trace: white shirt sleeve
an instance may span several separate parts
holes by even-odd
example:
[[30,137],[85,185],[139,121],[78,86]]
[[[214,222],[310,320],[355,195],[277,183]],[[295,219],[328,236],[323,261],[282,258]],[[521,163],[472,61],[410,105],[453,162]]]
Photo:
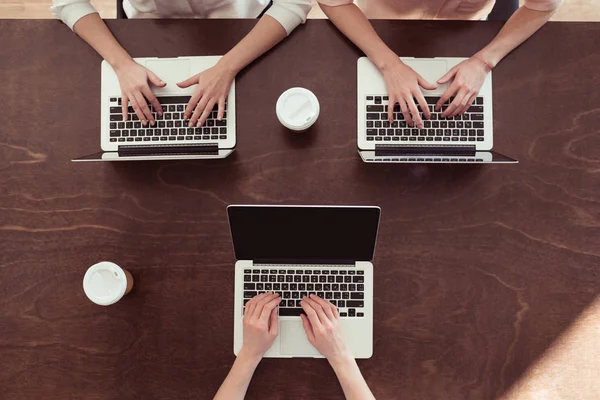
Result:
[[71,30],[79,19],[89,14],[96,13],[96,9],[91,4],[89,0],[53,0],[53,4],[50,8],[53,15],[64,22]]
[[300,24],[305,23],[308,14],[312,7],[311,0],[273,0],[273,4],[265,14],[271,16],[281,24],[286,31],[288,35]]

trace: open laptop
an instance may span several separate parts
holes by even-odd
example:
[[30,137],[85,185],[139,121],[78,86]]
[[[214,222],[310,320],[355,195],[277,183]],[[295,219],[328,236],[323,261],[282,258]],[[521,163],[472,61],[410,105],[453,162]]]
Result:
[[217,121],[217,110],[216,105],[202,128],[188,128],[188,123],[183,116],[186,106],[197,85],[182,90],[175,84],[215,65],[222,56],[205,56],[200,57],[156,58],[135,58],[134,60],[153,72],[166,83],[165,87],[157,87],[151,84],[151,89],[161,104],[163,111],[162,117],[149,105],[156,121],[155,125],[143,126],[130,105],[128,118],[125,122],[122,115],[121,89],[115,72],[105,60],[101,64],[101,128],[100,132],[101,152],[78,158],[71,161],[126,161],[188,159],[211,159],[224,158],[233,152],[236,141],[235,110],[235,82],[232,83],[226,104],[226,113],[221,121]]
[[[431,113],[431,119],[427,120],[423,118],[425,128],[419,129],[408,125],[398,105],[394,109],[394,123],[389,122],[387,109],[388,99],[385,83],[381,72],[366,56],[358,59],[358,142],[359,154],[364,162],[387,163],[514,163],[519,162],[493,151],[492,84],[491,73],[488,74],[480,91],[472,106],[463,114],[450,119],[441,117],[441,112],[434,111],[434,106],[452,82],[440,85],[434,90],[422,90]],[[413,69],[429,82],[434,83],[453,67],[466,58],[410,58],[402,57],[401,60]],[[418,107],[422,117],[422,110]]]
[[282,298],[279,308],[279,334],[271,348],[266,352],[265,357],[323,357],[309,342],[299,316],[302,311],[299,303],[303,296],[313,293],[334,303],[338,308],[344,333],[353,355],[357,358],[370,358],[373,351],[373,267],[371,262],[374,253],[379,221],[380,211],[379,207],[329,206],[250,206],[234,205],[228,207],[229,222],[237,261],[235,267],[234,352],[237,356],[242,345],[244,305],[254,296],[263,292],[272,291],[279,293]]

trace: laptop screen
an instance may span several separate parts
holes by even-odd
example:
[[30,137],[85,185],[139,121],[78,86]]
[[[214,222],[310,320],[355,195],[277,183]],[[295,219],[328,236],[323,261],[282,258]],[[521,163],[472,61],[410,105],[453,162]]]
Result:
[[229,206],[228,211],[230,225],[236,258],[240,260],[250,260],[263,262],[290,263],[336,263],[372,260],[374,252],[379,220],[380,211],[379,207],[336,207],[314,206]]

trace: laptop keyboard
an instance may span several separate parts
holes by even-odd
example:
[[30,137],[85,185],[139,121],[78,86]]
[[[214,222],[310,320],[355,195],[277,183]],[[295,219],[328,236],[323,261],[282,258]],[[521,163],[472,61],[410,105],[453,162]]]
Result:
[[398,103],[394,108],[394,123],[389,122],[387,109],[388,103],[388,96],[366,96],[366,141],[387,142],[470,142],[471,145],[484,140],[484,97],[477,97],[472,105],[464,114],[455,116],[451,118],[445,118],[441,116],[443,109],[448,106],[453,99],[452,98],[446,103],[439,112],[434,110],[435,105],[440,97],[425,97],[431,115],[431,119],[425,119],[421,108],[415,100],[420,115],[423,121],[423,129],[408,126]]
[[364,317],[364,271],[352,269],[319,270],[313,269],[244,269],[244,288],[243,295],[244,306],[252,298],[258,294],[271,291],[279,294],[282,298],[279,308],[279,316],[299,316],[303,311],[299,303],[303,297],[313,293],[324,299],[328,300],[338,308],[341,317]]
[[184,119],[184,112],[190,96],[161,96],[157,97],[163,109],[163,116],[159,115],[152,105],[148,105],[156,121],[154,127],[149,124],[144,127],[132,108],[128,106],[128,121],[123,121],[121,102],[121,97],[110,97],[110,113],[109,138],[110,142],[170,142],[175,141],[182,142],[191,141],[210,142],[227,139],[227,112],[224,113],[222,120],[217,120],[218,105],[215,105],[204,125],[199,128],[188,128],[189,121]]

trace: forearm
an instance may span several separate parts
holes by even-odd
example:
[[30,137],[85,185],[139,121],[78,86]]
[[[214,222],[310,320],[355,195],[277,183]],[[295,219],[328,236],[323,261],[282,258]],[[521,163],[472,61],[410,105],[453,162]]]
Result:
[[548,21],[555,11],[538,11],[532,10],[524,6],[522,6],[513,14],[503,27],[495,38],[484,48],[476,54],[488,63],[492,68],[500,62],[504,57],[530,37]]
[[227,400],[244,399],[245,395],[254,372],[261,359],[262,358],[246,355],[242,350],[236,359],[230,371],[214,398],[214,400]]
[[132,60],[131,56],[124,49],[117,41],[97,12],[83,17],[76,22],[73,29],[77,34],[100,54],[114,69],[123,64]]
[[229,70],[235,75],[253,61],[269,50],[282,40],[287,36],[286,31],[281,24],[269,15],[264,15],[258,22],[252,30],[233,48],[227,53],[223,57],[219,62],[219,64]]
[[369,59],[382,71],[388,66],[398,62],[399,58],[379,37],[369,21],[358,7],[354,4],[334,6],[320,5],[323,11],[334,25],[349,39],[366,54]]
[[337,376],[345,396],[347,400],[362,400],[375,399],[362,375],[358,366],[353,358],[346,359],[335,361],[329,361]]

